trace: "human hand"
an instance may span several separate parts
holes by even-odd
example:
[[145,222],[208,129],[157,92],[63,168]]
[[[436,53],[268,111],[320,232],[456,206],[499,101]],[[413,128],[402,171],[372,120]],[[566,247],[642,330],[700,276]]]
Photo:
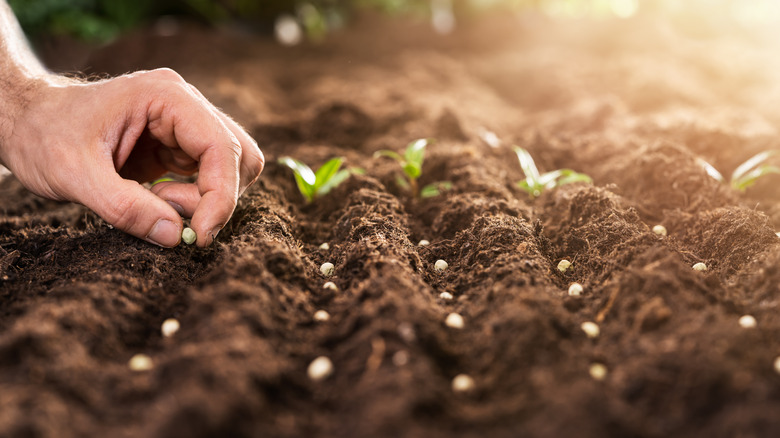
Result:
[[[28,86],[2,136],[0,159],[30,191],[44,197],[81,203],[94,211],[110,224],[130,234],[162,246],[169,247],[179,244],[183,225],[181,216],[192,217],[191,226],[197,234],[197,245],[208,246],[233,213],[239,196],[257,179],[264,166],[264,158],[256,143],[240,126],[206,100],[200,92],[171,70],[160,69],[135,73],[97,82],[84,83],[61,79],[38,82]],[[196,183],[169,182],[157,184],[149,191],[138,183],[155,180],[168,171],[185,175],[198,174]]]

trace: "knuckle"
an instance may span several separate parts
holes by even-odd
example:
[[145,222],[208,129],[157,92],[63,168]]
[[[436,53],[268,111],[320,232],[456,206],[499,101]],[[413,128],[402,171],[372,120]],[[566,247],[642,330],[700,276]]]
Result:
[[185,82],[181,75],[169,68],[159,68],[148,72],[149,75],[158,80],[163,80],[172,82],[176,82],[184,84]]
[[106,211],[104,219],[116,227],[126,231],[130,231],[138,221],[140,214],[140,210],[138,204],[138,200],[126,191],[121,191],[111,198],[110,202],[105,206]]

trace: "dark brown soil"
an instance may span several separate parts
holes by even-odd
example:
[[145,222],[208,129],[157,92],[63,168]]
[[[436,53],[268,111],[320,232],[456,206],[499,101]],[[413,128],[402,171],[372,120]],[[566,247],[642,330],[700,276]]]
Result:
[[[706,176],[695,158],[705,158],[727,175],[753,153],[776,146],[780,118],[774,110],[780,85],[772,76],[774,47],[757,40],[683,36],[653,21],[545,24],[504,18],[463,27],[454,37],[435,37],[425,25],[367,20],[319,45],[285,49],[268,40],[192,29],[172,38],[144,32],[92,53],[85,71],[112,73],[162,66],[173,67],[251,130],[269,160],[262,178],[241,200],[235,215],[212,249],[159,249],[112,229],[83,207],[36,199],[9,176],[0,185],[0,436],[19,437],[261,437],[772,437],[780,435],[780,375],[772,369],[780,350],[780,201],[779,176],[769,177],[742,195]],[[433,137],[421,183],[450,180],[455,188],[436,199],[414,200],[395,184],[397,169],[391,161],[371,159],[380,148],[400,149],[418,137]],[[274,161],[284,154],[316,166],[335,155],[365,170],[310,206],[304,204],[289,171]],[[543,170],[569,167],[592,175],[595,183],[567,185],[532,200],[514,184],[522,177],[511,144],[529,148]],[[307,364],[324,354],[336,367],[331,378],[315,383],[306,376]],[[132,372],[126,363],[136,352],[151,355],[155,365],[150,372]],[[451,379],[462,372],[473,377],[477,387],[470,393],[453,393]],[[332,261],[339,292],[324,289],[319,265]],[[169,316],[181,320],[181,331],[163,339],[159,325]],[[465,329],[448,329],[443,322],[450,311],[464,315]],[[579,327],[584,320],[600,323],[601,336],[590,340]],[[592,379],[590,364],[603,363],[609,371],[603,382]],[[503,143],[495,149],[480,138],[485,129],[496,133]],[[736,321],[744,314],[756,316],[758,328],[742,329]],[[575,280],[585,287],[582,297],[568,297],[567,288]],[[312,320],[318,308],[331,313],[327,323]],[[565,274],[555,268],[563,257],[574,263]],[[650,229],[663,223],[670,234],[662,239]],[[450,264],[442,274],[432,268],[438,258]],[[708,272],[693,271],[695,262],[707,263]],[[445,290],[455,296],[451,302],[438,297]]]

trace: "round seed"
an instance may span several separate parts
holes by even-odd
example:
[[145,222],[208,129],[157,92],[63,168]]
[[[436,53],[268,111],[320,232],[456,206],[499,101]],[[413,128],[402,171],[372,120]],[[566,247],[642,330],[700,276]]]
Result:
[[699,263],[694,264],[692,268],[696,271],[705,271],[708,269],[707,265],[701,262],[697,262]]
[[321,273],[325,276],[329,276],[333,275],[335,268],[333,264],[328,262],[322,264],[320,268]]
[[314,313],[313,317],[315,321],[320,322],[324,322],[329,320],[330,316],[328,312],[324,310],[318,310]]
[[399,367],[403,366],[407,364],[409,359],[409,355],[407,351],[403,350],[399,350],[393,355],[392,360],[394,365]]
[[419,241],[418,246],[426,246],[430,245],[430,242],[427,240],[424,239]]
[[600,328],[596,323],[589,321],[581,323],[581,328],[588,338],[595,339],[600,335]]
[[465,374],[459,374],[453,378],[452,383],[452,390],[455,392],[468,392],[472,391],[475,387],[475,383],[473,379],[469,376]]
[[754,328],[757,326],[757,322],[755,318],[751,315],[744,315],[739,318],[739,325],[743,328]]
[[464,322],[463,318],[460,314],[456,313],[451,313],[447,315],[445,321],[445,325],[451,328],[460,329],[464,328]]
[[589,374],[594,380],[601,381],[605,379],[608,372],[607,368],[604,364],[598,363],[592,363],[589,368]]
[[188,227],[187,227],[183,229],[182,234],[182,241],[187,244],[189,245],[193,244],[196,240],[197,236],[194,230]]
[[143,371],[147,371],[153,369],[153,364],[152,359],[148,356],[144,354],[136,354],[129,360],[128,365],[131,370],[140,372]]
[[448,267],[448,263],[445,261],[440,259],[435,262],[434,267],[435,270],[441,272],[445,271]]
[[559,271],[563,273],[564,272],[569,269],[570,265],[571,267],[571,262],[565,259],[564,259],[560,261],[557,267]]
[[319,247],[319,249],[324,250],[326,251],[330,249],[330,247],[328,243],[326,242],[324,243],[322,243]]
[[442,292],[441,294],[440,292],[439,298],[445,300],[451,300],[453,299],[453,295],[451,293],[447,292]]
[[333,372],[334,367],[330,359],[324,356],[320,356],[313,360],[308,367],[307,372],[309,378],[314,381],[320,381],[325,379],[330,376]]
[[655,234],[663,237],[667,236],[667,229],[662,225],[655,225],[652,229],[653,233],[655,233]]
[[339,290],[337,285],[334,283],[330,281],[328,281],[323,285],[323,289],[330,290],[334,292],[336,292]]
[[180,324],[178,320],[173,318],[169,318],[164,321],[161,326],[161,332],[164,337],[170,337],[174,335],[180,328]]
[[571,296],[580,296],[583,292],[583,286],[580,284],[575,282],[570,285],[568,289],[568,295]]

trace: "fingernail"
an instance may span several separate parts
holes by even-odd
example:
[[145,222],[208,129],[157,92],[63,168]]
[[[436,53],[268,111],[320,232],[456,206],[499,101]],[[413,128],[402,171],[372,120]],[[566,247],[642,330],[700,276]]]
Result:
[[216,227],[209,232],[209,236],[211,237],[211,241],[210,243],[214,241],[221,230],[221,227]]
[[159,219],[155,224],[151,231],[146,238],[150,242],[165,247],[172,247],[178,245],[181,237],[181,228],[175,223],[166,219]]
[[175,209],[179,214],[183,216],[184,214],[184,210],[182,206],[177,203],[170,201],[166,201],[169,205]]

